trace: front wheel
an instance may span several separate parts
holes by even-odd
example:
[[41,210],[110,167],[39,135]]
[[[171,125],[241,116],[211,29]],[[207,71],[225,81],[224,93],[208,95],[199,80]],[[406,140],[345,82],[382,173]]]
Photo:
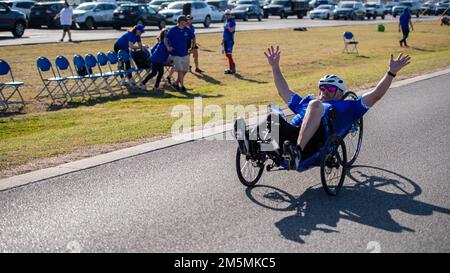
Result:
[[[347,165],[350,166],[355,162],[360,152],[362,144],[363,136],[363,116],[354,123],[352,125],[349,131],[345,137],[344,140],[346,146],[348,157],[348,161]],[[344,94],[343,100],[357,100],[358,96],[353,92],[349,91]]]
[[165,20],[161,20],[159,24],[158,23],[158,28],[161,30],[166,27],[166,23]]
[[332,134],[327,140],[323,148],[322,155],[321,153],[320,168],[321,182],[326,193],[333,196],[337,195],[342,187],[346,175],[347,165],[347,157],[345,145],[343,138],[336,134]]
[[87,18],[84,24],[85,29],[90,30],[94,28],[95,27],[95,23],[93,19],[91,18]]
[[236,154],[236,168],[237,174],[239,179],[242,184],[248,187],[252,187],[258,182],[262,175],[264,168],[264,163],[252,159],[246,155],[241,153],[238,147]]
[[12,33],[15,38],[19,38],[22,37],[25,31],[26,26],[24,22],[23,22],[20,21],[15,23],[14,28],[12,31]]
[[208,28],[209,27],[211,23],[211,19],[209,15],[207,16],[206,16],[203,24],[205,28]]

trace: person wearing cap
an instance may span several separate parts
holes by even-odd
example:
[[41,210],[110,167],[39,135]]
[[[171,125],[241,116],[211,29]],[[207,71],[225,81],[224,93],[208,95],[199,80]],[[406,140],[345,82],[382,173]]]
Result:
[[[195,68],[195,72],[198,73],[203,73],[204,71],[199,68],[198,53],[198,45],[195,43],[192,48],[191,52],[193,56],[194,60]],[[186,18],[188,19],[188,23],[187,27],[191,29],[195,36],[195,28],[193,24],[193,18],[191,15],[187,15]],[[188,41],[188,46],[190,46],[192,41]]]
[[189,70],[189,53],[195,44],[195,35],[190,28],[187,28],[187,16],[182,15],[177,18],[177,25],[169,29],[168,33],[164,39],[164,43],[173,59],[174,64],[174,68],[177,73],[177,79],[172,85],[177,91],[186,92],[186,89],[184,85],[184,79],[186,74]]
[[222,42],[223,50],[223,51],[226,55],[228,61],[229,67],[229,69],[224,71],[225,74],[232,74],[236,73],[236,66],[232,56],[232,54],[234,43],[234,37],[236,24],[234,19],[231,16],[231,10],[227,9],[224,13],[225,19],[224,23],[223,38]]
[[[130,54],[130,50],[137,49],[142,49],[143,45],[141,39],[141,35],[145,32],[143,24],[138,24],[130,29],[114,42],[114,52],[117,53],[121,50],[123,50],[129,54]],[[131,69],[131,64],[128,60],[125,64],[125,70]],[[131,84],[133,84],[132,77],[131,73],[128,73],[127,76]],[[123,69],[123,67],[119,67],[119,69]]]

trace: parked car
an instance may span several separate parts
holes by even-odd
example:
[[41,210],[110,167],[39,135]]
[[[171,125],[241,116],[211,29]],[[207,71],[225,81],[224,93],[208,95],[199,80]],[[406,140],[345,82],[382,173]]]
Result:
[[150,7],[151,7],[157,11],[162,10],[164,6],[161,4],[167,3],[171,3],[176,1],[174,0],[153,0],[149,3]]
[[421,8],[421,14],[426,15],[434,15],[434,13],[436,9],[436,4],[431,2],[427,2],[423,4]]
[[343,1],[338,4],[338,6],[334,12],[334,19],[338,19],[342,18],[347,20],[348,19],[355,20],[359,19],[363,21],[366,16],[366,11],[362,3],[354,1]]
[[0,1],[3,3],[9,6],[11,9],[20,11],[24,13],[26,15],[26,19],[28,20],[30,16],[31,8],[35,3],[35,1],[29,0],[8,0],[6,1]]
[[209,6],[211,10],[211,21],[214,22],[223,22],[225,19],[224,15],[224,11],[222,10],[217,9],[217,7],[210,5]]
[[227,0],[209,0],[205,2],[210,6],[212,6],[216,7],[216,9],[221,11],[225,11],[225,10],[230,8]]
[[205,2],[199,1],[178,1],[168,5],[166,9],[160,11],[159,14],[165,16],[167,22],[177,24],[177,19],[180,15],[185,14],[185,15],[190,14],[193,16],[193,23],[203,23],[204,27],[209,27],[211,23],[211,10],[209,6]]
[[27,25],[26,20],[26,16],[22,11],[13,10],[7,5],[3,3],[0,3],[0,31],[8,31],[12,32],[13,36],[17,38],[22,37],[25,31]]
[[449,7],[450,3],[448,1],[445,1],[437,3],[436,4],[434,12],[434,15],[438,15],[440,16],[444,14],[445,11],[446,13],[446,15],[450,15],[450,9]]
[[420,2],[412,1],[404,1],[406,2],[401,2],[397,5],[392,8],[392,14],[394,18],[398,15],[399,15],[403,12],[405,8],[408,8],[410,11],[412,15],[416,15],[417,19],[420,15],[420,9],[422,5]]
[[237,6],[242,5],[253,5],[260,6],[259,0],[238,0],[236,3]]
[[122,27],[128,27],[133,26],[137,24],[142,24],[146,26],[156,26],[160,29],[163,29],[166,25],[166,21],[164,16],[160,14],[155,10],[146,4],[123,4],[114,11],[113,16],[113,27],[119,31]]
[[317,18],[320,19],[328,19],[333,18],[334,11],[335,7],[334,5],[330,5],[326,4],[328,5],[321,5],[314,9],[309,12],[309,16],[312,20]]
[[368,19],[372,18],[375,19],[379,16],[380,17],[383,19],[384,19],[386,14],[386,10],[384,6],[384,4],[380,4],[375,2],[367,2],[364,6],[366,10],[366,15]]
[[250,19],[254,18],[258,20],[259,21],[261,21],[263,16],[263,12],[261,8],[259,6],[255,5],[239,5],[232,9],[231,12],[232,16],[236,19],[241,19],[245,21],[247,21]]
[[291,15],[297,15],[297,18],[303,18],[304,15],[305,17],[309,9],[309,5],[307,1],[293,0],[273,0],[271,3],[263,8],[264,14],[264,18],[268,18],[271,15],[279,15],[281,19],[286,18]]
[[55,28],[60,27],[60,20],[55,20],[54,18],[61,10],[65,6],[63,1],[58,2],[40,2],[35,4],[31,9],[29,21],[28,23],[29,27],[34,27],[40,28],[43,24],[50,28]]
[[335,5],[335,3],[331,0],[312,0],[308,3],[310,8],[310,9],[314,9],[321,5]]
[[92,2],[90,3],[84,3],[78,6],[74,11],[75,22],[83,29],[91,29],[96,28],[99,26],[113,26],[113,16],[114,10],[118,8],[116,4],[104,2]]

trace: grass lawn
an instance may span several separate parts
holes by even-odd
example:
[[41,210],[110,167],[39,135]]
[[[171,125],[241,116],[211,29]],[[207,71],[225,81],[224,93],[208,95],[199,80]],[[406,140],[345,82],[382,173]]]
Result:
[[[198,35],[201,68],[206,71],[204,75],[188,74],[186,80],[189,96],[167,90],[164,95],[147,94],[122,96],[89,103],[80,103],[68,108],[52,111],[46,111],[46,104],[32,101],[43,84],[39,81],[35,64],[36,57],[43,55],[52,60],[59,54],[70,58],[75,54],[94,53],[111,50],[113,41],[87,42],[76,44],[59,44],[0,47],[0,56],[11,64],[16,80],[27,82],[22,91],[29,103],[24,114],[0,117],[0,176],[9,170],[33,161],[75,152],[93,150],[97,147],[113,144],[144,141],[154,137],[168,135],[175,119],[170,116],[172,107],[182,103],[192,108],[194,95],[203,95],[203,105],[214,104],[221,106],[229,104],[254,104],[281,103],[274,86],[270,69],[263,54],[268,45],[279,44],[282,50],[282,68],[291,89],[302,94],[317,92],[316,82],[322,75],[332,73],[345,78],[350,91],[375,85],[387,69],[389,52],[396,54],[402,51],[412,56],[412,63],[399,74],[400,78],[450,67],[450,32],[448,28],[440,27],[437,21],[427,22],[417,22],[409,40],[410,48],[400,48],[398,41],[401,37],[396,24],[386,24],[386,32],[376,32],[376,25],[317,28],[312,28],[305,32],[286,30],[243,32],[237,33],[234,52],[238,72],[236,76],[223,75],[223,71],[226,67],[226,61],[220,48],[221,33]],[[343,44],[342,33],[349,30],[353,32],[359,43],[359,55],[342,54]],[[152,45],[156,40],[144,39],[144,43]]]

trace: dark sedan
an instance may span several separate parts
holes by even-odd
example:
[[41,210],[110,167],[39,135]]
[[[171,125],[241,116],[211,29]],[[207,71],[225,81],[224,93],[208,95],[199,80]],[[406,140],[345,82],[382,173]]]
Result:
[[254,18],[258,20],[259,21],[261,21],[263,16],[263,11],[259,6],[253,5],[237,5],[231,12],[232,16],[236,19],[243,19],[244,21],[248,21],[248,19]]
[[6,4],[2,3],[0,3],[0,31],[11,31],[14,36],[14,37],[19,38],[23,36],[26,26],[26,17],[24,13],[15,10],[11,10]]
[[165,17],[162,15],[157,13],[157,11],[146,4],[123,4],[118,8],[114,11],[113,18],[113,27],[118,30],[122,27],[130,27],[139,24],[146,26],[156,26],[160,29],[163,29],[166,25]]
[[54,20],[54,18],[61,10],[64,6],[64,2],[42,2],[40,3],[36,3],[31,9],[30,13],[29,26],[32,27],[36,27],[40,28],[43,24],[50,28],[55,28],[60,27],[60,20]]

